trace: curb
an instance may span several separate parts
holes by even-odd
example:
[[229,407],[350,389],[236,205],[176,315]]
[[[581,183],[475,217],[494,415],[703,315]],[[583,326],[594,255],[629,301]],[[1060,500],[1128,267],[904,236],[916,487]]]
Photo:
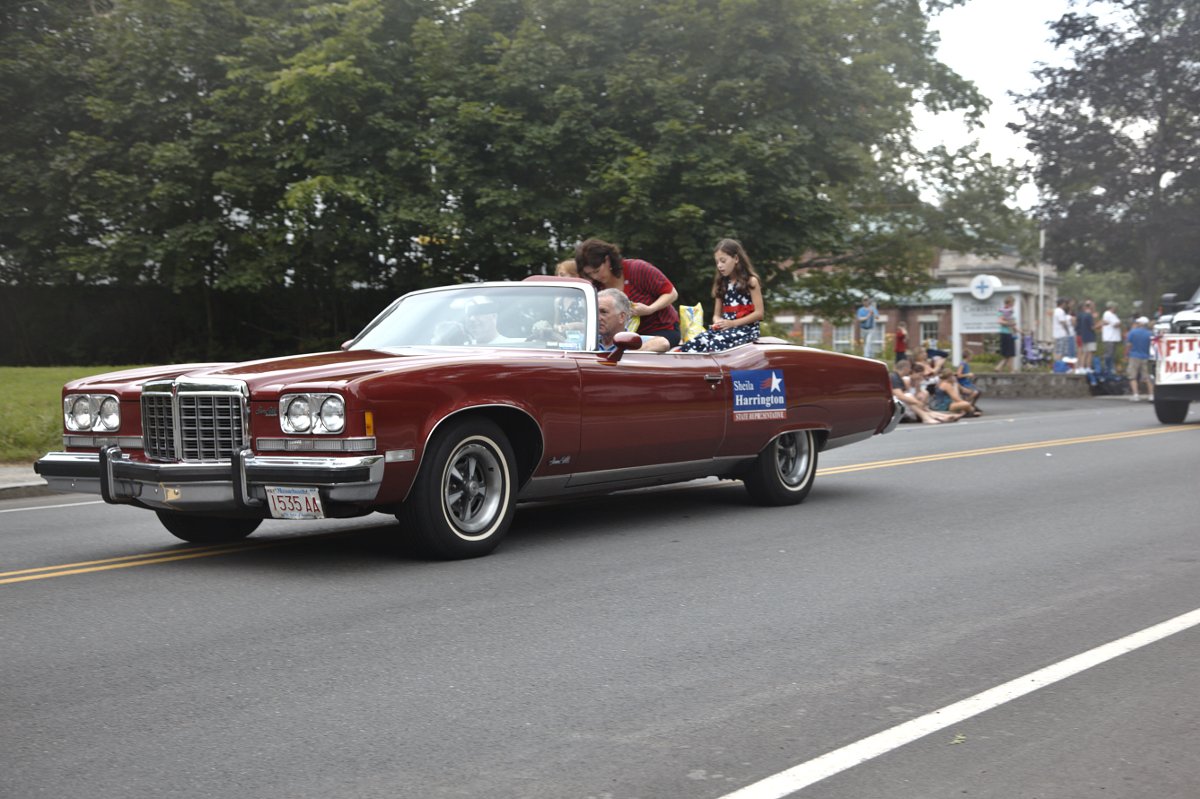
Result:
[[43,482],[31,482],[8,485],[0,485],[0,500],[48,496],[62,493],[50,490],[47,484]]

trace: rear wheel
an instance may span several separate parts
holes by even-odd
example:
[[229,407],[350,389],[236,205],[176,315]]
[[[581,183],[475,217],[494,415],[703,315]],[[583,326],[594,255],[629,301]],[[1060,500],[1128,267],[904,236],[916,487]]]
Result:
[[485,419],[469,418],[452,423],[435,437],[426,455],[409,497],[397,515],[399,521],[410,529],[417,543],[426,554],[440,559],[461,559],[487,555],[496,548],[508,530],[515,510],[515,456],[506,436],[498,426]]
[[807,496],[814,482],[817,462],[817,452],[814,432],[806,430],[786,433],[776,438],[760,452],[754,464],[742,478],[747,490],[753,500],[764,505],[786,505],[799,503]]
[[214,517],[159,510],[156,514],[163,526],[175,536],[190,543],[207,544],[227,543],[244,539],[256,530],[263,520],[258,518],[230,518]]
[[1170,424],[1178,424],[1183,423],[1188,413],[1189,405],[1189,400],[1176,400],[1160,399],[1156,397],[1154,401],[1154,407],[1157,418],[1161,423]]

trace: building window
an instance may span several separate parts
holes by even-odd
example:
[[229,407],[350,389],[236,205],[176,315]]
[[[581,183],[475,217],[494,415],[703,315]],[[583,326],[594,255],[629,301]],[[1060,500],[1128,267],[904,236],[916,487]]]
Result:
[[850,352],[853,348],[853,325],[851,324],[833,326],[833,349],[839,352]]
[[936,346],[938,341],[939,326],[937,321],[919,321],[920,331],[920,340],[923,346]]
[[803,345],[813,347],[820,347],[824,342],[823,322],[805,322],[802,327],[803,337]]

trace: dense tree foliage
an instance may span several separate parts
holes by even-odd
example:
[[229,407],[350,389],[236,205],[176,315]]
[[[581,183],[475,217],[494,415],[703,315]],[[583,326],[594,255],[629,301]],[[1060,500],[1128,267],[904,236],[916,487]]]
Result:
[[907,291],[922,284],[935,246],[991,252],[1024,232],[1018,215],[1005,204],[1016,184],[1010,169],[968,152],[915,153],[910,141],[913,104],[977,114],[986,101],[936,59],[926,15],[947,3],[915,0],[354,0],[93,0],[42,4],[18,2],[3,13],[0,100],[8,110],[0,124],[0,279],[12,283],[153,283],[195,293],[289,285],[318,289],[366,286],[400,291],[440,282],[510,278],[548,269],[585,236],[607,237],[664,268],[691,301],[707,298],[713,242],[729,234],[743,240],[772,287],[800,285],[813,305],[836,317],[853,307],[855,290]]
[[1123,317],[1137,316],[1143,313],[1150,315],[1156,306],[1135,305],[1140,301],[1140,288],[1135,274],[1127,271],[1097,271],[1078,268],[1072,268],[1058,272],[1061,282],[1058,287],[1058,297],[1075,299],[1077,311],[1079,303],[1087,299],[1093,299],[1100,314],[1105,310],[1107,303],[1114,302]]
[[1070,49],[1074,59],[1069,65],[1040,70],[1041,87],[1024,99],[1026,123],[1020,126],[1041,162],[1036,176],[1044,197],[1040,211],[1048,230],[1048,256],[1062,267],[1077,265],[1089,272],[1134,272],[1145,308],[1155,308],[1160,291],[1172,290],[1189,297],[1200,280],[1197,254],[1200,250],[1200,4],[1193,0],[1109,0],[1067,13],[1053,27],[1056,45]]
[[96,125],[84,105],[92,90],[84,75],[84,66],[93,47],[91,25],[78,23],[92,19],[88,0],[66,0],[54,3],[7,3],[0,7],[0,133],[0,279],[26,282],[72,280],[69,253],[88,244],[88,234],[76,211],[77,197],[72,190],[77,165],[72,159],[73,139],[95,130]]

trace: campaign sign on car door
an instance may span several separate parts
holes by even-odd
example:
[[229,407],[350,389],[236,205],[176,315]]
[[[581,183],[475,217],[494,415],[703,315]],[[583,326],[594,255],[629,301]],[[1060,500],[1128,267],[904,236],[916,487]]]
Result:
[[743,421],[786,418],[786,395],[782,370],[736,370],[732,373],[733,391],[733,416],[735,421]]

